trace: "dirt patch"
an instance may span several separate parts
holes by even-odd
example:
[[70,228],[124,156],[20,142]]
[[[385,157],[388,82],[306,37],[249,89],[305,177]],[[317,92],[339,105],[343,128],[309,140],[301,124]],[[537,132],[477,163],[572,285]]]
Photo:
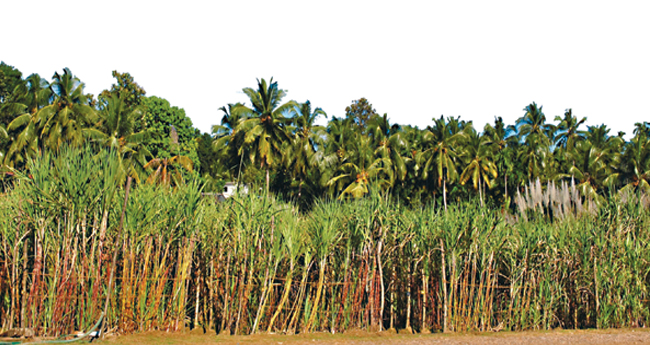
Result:
[[513,332],[462,334],[409,334],[390,332],[380,332],[372,333],[357,330],[340,334],[320,333],[289,335],[265,334],[246,336],[215,335],[214,333],[184,332],[173,333],[159,332],[153,332],[113,337],[108,337],[98,343],[119,345],[124,344],[136,344],[140,345],[157,344],[190,344],[194,345],[205,344],[263,344],[290,345],[339,344],[343,345],[360,344],[449,344],[457,345],[466,344],[507,344],[542,345],[558,344],[577,345],[622,344],[650,344],[650,329],[616,329],[614,330],[568,330],[525,332]]

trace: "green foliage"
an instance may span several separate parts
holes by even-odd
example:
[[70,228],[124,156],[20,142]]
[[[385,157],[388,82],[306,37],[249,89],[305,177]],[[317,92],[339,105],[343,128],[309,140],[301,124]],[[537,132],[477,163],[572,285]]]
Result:
[[[22,109],[16,107],[15,102],[18,95],[17,89],[23,88],[25,83],[22,79],[22,73],[17,69],[2,62],[0,62],[0,125],[6,126],[20,113]],[[2,145],[2,138],[0,138],[0,145]]]
[[[199,134],[198,130],[194,128],[191,119],[187,117],[184,110],[175,106],[171,106],[167,100],[154,96],[143,98],[143,103],[146,108],[143,122],[135,127],[139,131],[146,128],[153,138],[144,145],[153,157],[162,159],[180,155],[189,157],[196,170],[200,169],[200,162],[197,152],[198,144],[196,139]],[[177,142],[174,143],[171,135],[173,126],[177,134]]]
[[196,138],[197,146],[196,152],[200,163],[200,171],[199,171],[201,175],[216,176],[219,171],[217,156],[214,151],[212,143],[212,137],[209,133],[204,133]]
[[128,73],[120,73],[113,70],[112,75],[116,80],[117,83],[112,85],[111,90],[104,90],[99,96],[100,102],[106,100],[112,94],[119,94],[129,108],[142,105],[144,96],[146,95],[146,91],[139,85],[135,82],[133,77]]
[[242,89],[251,102],[230,104],[219,109],[224,113],[220,124],[214,126],[212,135],[200,135],[183,110],[158,97],[148,97],[130,74],[113,71],[116,82],[99,96],[99,103],[84,91],[84,84],[67,69],[53,75],[51,82],[32,74],[23,80],[21,72],[3,63],[0,67],[0,159],[4,169],[26,171],[29,160],[49,151],[56,151],[63,145],[92,145],[117,148],[130,175],[142,181],[145,166],[161,169],[150,179],[162,181],[186,180],[195,174],[206,182],[208,190],[217,191],[227,181],[238,181],[259,186],[264,185],[278,197],[295,202],[305,211],[321,198],[365,198],[374,191],[388,193],[408,205],[447,205],[476,196],[486,204],[514,212],[512,198],[532,181],[552,182],[558,185],[575,179],[582,198],[602,202],[611,194],[629,191],[650,190],[650,126],[646,123],[635,124],[633,139],[626,141],[621,133],[612,136],[606,125],[582,127],[587,119],[576,117],[570,108],[549,123],[542,106],[532,102],[524,108],[520,118],[508,126],[498,117],[481,132],[459,117],[437,117],[424,129],[391,123],[387,114],[380,116],[366,98],[353,101],[343,118],[332,118],[324,128],[313,122],[326,112],[310,103],[284,102],[287,94],[274,80],[258,80],[257,87]]
[[13,93],[16,87],[23,84],[22,73],[17,69],[12,66],[8,65],[3,62],[0,62],[0,104],[8,102],[11,100],[11,96]]

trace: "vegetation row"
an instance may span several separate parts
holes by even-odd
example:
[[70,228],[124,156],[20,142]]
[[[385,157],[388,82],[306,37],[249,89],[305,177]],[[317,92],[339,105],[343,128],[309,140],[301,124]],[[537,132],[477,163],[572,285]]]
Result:
[[[611,196],[622,191],[650,193],[650,127],[646,121],[637,123],[628,137],[623,133],[611,133],[605,124],[587,126],[586,117],[576,117],[570,108],[549,122],[541,107],[533,102],[525,107],[514,124],[507,124],[499,117],[481,129],[458,117],[435,117],[426,129],[391,123],[387,114],[379,115],[365,97],[353,101],[341,117],[331,116],[325,125],[318,125],[328,114],[308,102],[285,101],[287,93],[274,81],[259,80],[256,87],[242,89],[249,100],[246,104],[234,103],[208,110],[204,116],[215,116],[212,133],[200,133],[181,109],[156,96],[147,97],[144,89],[127,73],[113,72],[116,83],[96,97],[84,92],[84,84],[67,68],[47,81],[35,73],[23,79],[21,71],[2,63],[0,69],[0,176],[6,189],[17,172],[27,173],[28,161],[48,152],[56,153],[62,145],[114,149],[120,156],[123,168],[137,183],[180,185],[187,179],[200,178],[206,192],[219,192],[228,180],[248,184],[272,193],[280,200],[294,203],[306,211],[318,200],[361,198],[371,193],[390,194],[392,199],[405,205],[418,206],[434,204],[443,206],[477,197],[481,203],[514,211],[514,201],[530,183],[539,180],[545,188],[550,182],[557,186],[574,183],[581,197],[600,207]],[[423,106],[422,116],[431,116]]]

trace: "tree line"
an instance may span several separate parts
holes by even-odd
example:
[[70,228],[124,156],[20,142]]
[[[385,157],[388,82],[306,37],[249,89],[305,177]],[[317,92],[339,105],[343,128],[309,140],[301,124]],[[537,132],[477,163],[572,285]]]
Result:
[[[612,134],[606,125],[586,125],[586,117],[576,117],[570,108],[550,122],[542,107],[533,102],[525,107],[514,124],[506,124],[500,116],[480,130],[459,116],[435,117],[426,128],[391,123],[387,114],[380,115],[366,98],[357,99],[345,109],[345,116],[328,118],[326,112],[308,102],[286,101],[287,93],[273,80],[259,79],[256,87],[243,89],[250,102],[229,104],[219,108],[220,116],[210,133],[200,133],[181,109],[172,106],[164,99],[147,95],[128,73],[113,72],[116,83],[96,97],[84,92],[84,84],[67,68],[47,81],[35,73],[23,79],[21,71],[2,63],[0,67],[0,154],[5,180],[11,178],[13,170],[25,169],[29,160],[46,151],[58,151],[62,145],[74,146],[89,145],[98,148],[113,148],[120,152],[124,171],[138,182],[179,185],[191,175],[204,181],[206,190],[219,191],[227,180],[249,184],[306,207],[323,198],[361,198],[374,190],[392,195],[395,200],[413,206],[432,203],[446,207],[451,202],[477,197],[483,205],[508,206],[516,193],[523,192],[530,181],[572,181],[585,198],[599,205],[610,194],[623,190],[650,192],[650,128],[647,122],[635,124],[632,139],[626,140],[622,132]],[[326,126],[316,124],[321,116],[328,119]]]

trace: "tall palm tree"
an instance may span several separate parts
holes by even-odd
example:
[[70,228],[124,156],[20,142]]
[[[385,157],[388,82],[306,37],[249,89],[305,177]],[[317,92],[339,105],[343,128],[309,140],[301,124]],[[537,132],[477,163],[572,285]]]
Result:
[[65,67],[63,75],[55,72],[51,86],[54,95],[54,99],[53,103],[40,109],[35,115],[37,120],[39,140],[42,140],[42,146],[50,149],[57,150],[63,142],[68,142],[74,145],[80,145],[83,141],[83,129],[89,127],[96,122],[97,116],[94,110],[89,104],[89,100],[83,92],[84,85],[77,77],[73,76],[69,69]]
[[611,186],[616,182],[623,186],[620,192],[635,191],[643,191],[650,194],[650,138],[646,131],[636,131],[636,135],[625,146],[620,162],[615,169],[615,172],[610,175],[604,183],[606,185]]
[[550,145],[550,140],[549,135],[555,131],[552,125],[546,123],[546,118],[542,110],[543,106],[539,106],[534,102],[522,109],[526,112],[524,116],[516,120],[516,126],[519,133],[524,140],[528,143],[529,141],[541,144]]
[[508,195],[508,175],[513,172],[514,166],[515,151],[511,147],[517,143],[517,137],[510,135],[513,131],[514,127],[510,128],[506,127],[501,117],[495,117],[495,122],[494,126],[488,123],[484,128],[485,145],[490,147],[492,159],[495,164],[497,171],[497,173],[503,176],[504,198],[507,203]]
[[482,188],[484,183],[489,188],[491,188],[491,179],[497,178],[497,170],[492,158],[492,153],[490,149],[488,138],[480,135],[472,128],[467,130],[467,140],[464,146],[462,153],[460,154],[466,165],[460,176],[460,182],[463,186],[467,181],[472,180],[474,190],[478,190],[480,202],[484,206]]
[[423,142],[426,148],[423,152],[424,158],[426,162],[424,167],[423,178],[426,179],[430,172],[433,172],[439,186],[443,186],[443,202],[445,210],[447,209],[446,192],[447,182],[453,182],[458,176],[458,156],[456,148],[462,144],[466,137],[465,133],[459,126],[457,119],[450,118],[446,121],[442,116],[438,119],[434,119],[434,127],[428,127],[423,137]]
[[318,137],[325,135],[323,127],[315,125],[315,121],[319,116],[323,116],[327,117],[327,115],[321,108],[317,108],[312,111],[311,102],[307,101],[295,107],[296,116],[292,119],[295,127],[295,134],[288,146],[288,154],[285,155],[285,163],[291,172],[294,181],[298,181],[298,198],[302,197],[302,191],[303,183],[308,176],[308,171],[315,163],[312,157],[316,152]]
[[399,187],[394,189],[394,193],[409,203],[416,204],[420,203],[423,198],[428,198],[428,194],[424,194],[426,189],[426,182],[422,176],[424,167],[427,162],[423,153],[424,149],[423,142],[424,131],[412,126],[405,125],[400,127],[399,134],[402,139],[405,143],[404,152],[401,154],[406,166],[406,173],[400,185],[395,185]]
[[240,103],[235,103],[219,108],[223,113],[220,124],[212,127],[213,142],[212,143],[213,149],[217,155],[218,165],[224,177],[237,176],[237,180],[239,181],[244,162],[243,157],[248,155],[248,150],[244,148],[244,131],[237,130],[245,118],[241,117],[241,113],[237,112],[233,113],[233,109],[244,106]]
[[579,121],[572,113],[572,109],[567,109],[564,114],[564,117],[556,116],[554,121],[560,121],[557,127],[558,133],[556,137],[556,145],[560,146],[567,150],[571,150],[574,146],[575,142],[584,140],[585,136],[584,132],[581,131],[577,128],[586,122],[586,117],[582,117]]
[[397,124],[390,126],[386,113],[383,116],[375,115],[370,118],[368,122],[368,132],[371,136],[373,140],[375,149],[375,156],[381,159],[384,169],[385,178],[389,181],[390,187],[394,187],[396,182],[400,182],[405,179],[407,172],[407,165],[408,157],[403,156],[407,152],[408,146],[403,134]]
[[3,164],[12,167],[17,167],[24,166],[29,158],[35,158],[39,151],[38,146],[38,140],[36,119],[33,115],[26,113],[16,118],[7,126],[6,130],[10,138],[10,144],[4,155]]
[[[353,120],[334,117],[328,123],[324,131],[321,131],[320,134],[314,137],[317,149],[311,160],[311,164],[316,167],[319,173],[320,177],[319,185],[328,189],[328,183],[342,163],[347,155],[347,148],[356,135],[353,129]],[[328,191],[333,192],[332,187]]]
[[6,106],[4,110],[10,112],[14,118],[7,126],[6,130],[11,139],[11,143],[6,152],[3,160],[4,164],[13,167],[18,167],[24,165],[28,158],[34,158],[39,150],[39,129],[37,113],[52,102],[53,92],[49,83],[37,74],[32,74],[27,78],[25,83],[20,84],[15,91],[15,102]]
[[526,144],[521,146],[517,151],[517,158],[523,169],[524,178],[528,181],[534,181],[538,178],[542,177],[543,173],[545,170],[549,154],[548,137],[544,136],[528,136],[526,139]]
[[390,186],[390,182],[386,177],[386,171],[389,164],[386,158],[376,157],[371,142],[371,138],[358,132],[354,132],[354,139],[347,143],[341,162],[335,174],[327,183],[330,188],[337,191],[341,191],[340,198],[350,195],[356,198],[362,197],[368,193],[370,184],[373,182],[377,184],[379,188]]
[[[325,144],[327,150],[320,151],[318,152],[323,152],[323,155],[328,154],[338,158],[338,164],[346,155],[346,149],[348,145],[356,136],[353,126],[354,126],[354,122],[350,118],[343,119],[335,117],[327,124],[327,135]],[[331,161],[331,159],[328,160],[323,156],[318,157],[327,161]]]
[[389,121],[386,113],[382,116],[375,114],[368,119],[366,127],[366,133],[373,138],[373,144],[376,146],[380,146],[382,141],[386,138],[400,131],[400,126],[396,124],[390,125]]
[[16,90],[16,102],[22,104],[26,107],[26,112],[30,114],[34,114],[39,110],[50,103],[53,99],[53,92],[48,82],[37,74],[32,74],[26,78],[25,83],[19,85]]
[[612,153],[605,149],[600,149],[587,140],[576,144],[575,148],[570,154],[574,165],[569,169],[569,173],[566,177],[570,176],[576,180],[578,188],[585,197],[589,198],[599,204],[603,201],[602,191],[606,180],[609,176],[610,172],[607,160]]
[[604,124],[603,124],[599,126],[588,126],[588,129],[585,133],[585,138],[595,147],[601,150],[608,150],[611,152],[616,151],[620,152],[623,145],[625,141],[619,136],[609,136],[610,129]]
[[102,146],[116,149],[120,153],[124,167],[128,174],[139,181],[139,175],[151,154],[144,145],[145,141],[151,136],[149,130],[143,130],[139,132],[134,132],[135,123],[142,120],[144,110],[142,106],[135,106],[129,107],[126,101],[126,95],[122,93],[117,94],[111,93],[105,99],[105,103],[101,108],[99,112],[99,121],[95,128],[84,129],[85,135]]
[[270,182],[270,170],[272,166],[279,162],[282,155],[281,147],[282,143],[291,139],[286,129],[292,119],[288,118],[292,113],[297,105],[293,100],[280,105],[282,100],[286,95],[286,91],[278,88],[277,82],[272,79],[268,83],[263,79],[258,81],[258,89],[244,88],[243,92],[248,96],[252,104],[252,108],[242,105],[234,107],[231,111],[233,115],[245,118],[237,128],[245,133],[244,144],[240,149],[240,155],[244,146],[250,147],[250,158],[252,162],[257,162],[266,172],[266,188],[268,193]]
[[650,137],[650,123],[646,121],[642,122],[641,124],[641,122],[635,123],[635,127],[633,131],[633,134],[638,135],[644,134],[646,137]]

